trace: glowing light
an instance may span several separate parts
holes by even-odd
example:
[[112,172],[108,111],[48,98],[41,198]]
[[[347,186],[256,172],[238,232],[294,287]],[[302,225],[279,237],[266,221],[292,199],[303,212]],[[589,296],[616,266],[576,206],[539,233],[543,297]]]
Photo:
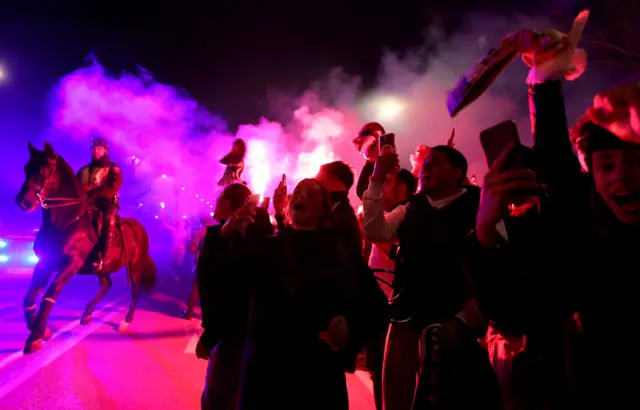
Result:
[[210,212],[209,216],[210,215],[212,218],[214,216],[214,212]]
[[141,203],[140,202],[138,206],[141,207],[144,205]]
[[34,255],[29,255],[27,258],[27,262],[32,263],[38,263],[39,261],[39,259],[37,255],[33,254]]
[[5,71],[1,66],[0,69],[0,81],[4,81],[5,80],[7,76]]
[[382,121],[389,120],[393,120],[397,118],[400,113],[404,110],[404,104],[397,99],[393,98],[385,98],[380,100],[377,104],[377,114],[378,118]]
[[155,215],[155,219],[159,219],[159,216],[157,215]]
[[187,219],[187,216],[185,215],[183,215],[183,219]]
[[132,156],[130,162],[134,167],[136,167],[141,164],[141,159],[135,156]]
[[195,197],[199,197],[199,194],[195,194]]
[[161,208],[165,209],[163,208],[165,208],[165,203],[163,202],[160,203]]
[[184,191],[185,191],[185,187],[182,187],[181,190]]
[[0,263],[3,263],[8,261],[9,259],[10,258],[6,255],[0,255]]
[[312,178],[316,176],[321,166],[326,163],[334,161],[334,155],[330,146],[326,145],[319,145],[316,149],[309,153],[302,153],[298,155],[297,162],[297,169],[296,176],[298,180],[306,178]]
[[4,240],[0,240],[0,249],[2,248],[6,248],[8,245],[8,243]]
[[164,179],[168,178],[167,177],[167,175],[166,174],[162,174],[161,178],[162,177]]
[[270,181],[271,177],[271,169],[269,159],[269,148],[267,142],[259,140],[249,140],[247,150],[247,158],[246,162],[252,165],[248,171],[250,178],[250,183],[253,193],[262,195],[266,191],[267,185]]

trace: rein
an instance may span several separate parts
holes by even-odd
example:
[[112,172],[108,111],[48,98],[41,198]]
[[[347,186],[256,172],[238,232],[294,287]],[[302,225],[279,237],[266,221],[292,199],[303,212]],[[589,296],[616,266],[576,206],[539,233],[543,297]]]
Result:
[[[37,193],[37,197],[43,209],[55,208],[76,205],[82,203],[82,200],[75,198],[57,198],[55,197],[51,198],[43,196],[39,193]],[[50,201],[55,203],[49,204],[48,202]]]
[[[42,188],[36,195],[43,209],[51,209],[82,204],[84,202],[78,198],[50,197],[46,197],[40,193],[44,190]],[[79,220],[84,214],[88,212],[88,208],[84,206],[84,209],[75,217],[63,226],[62,225],[61,229],[66,229],[71,225]]]

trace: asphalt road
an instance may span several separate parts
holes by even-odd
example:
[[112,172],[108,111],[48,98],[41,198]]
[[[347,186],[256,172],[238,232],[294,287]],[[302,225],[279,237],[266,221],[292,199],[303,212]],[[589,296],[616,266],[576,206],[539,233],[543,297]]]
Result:
[[[178,317],[188,291],[189,280],[177,282],[162,274],[157,289],[153,294],[141,296],[133,323],[126,333],[118,333],[117,326],[124,317],[131,295],[123,273],[113,275],[114,285],[96,310],[93,322],[86,326],[80,325],[79,318],[87,302],[97,291],[98,283],[96,277],[76,276],[59,297],[50,319],[50,326],[55,334],[41,351],[26,357],[21,352],[28,334],[22,314],[22,299],[30,282],[30,275],[0,273],[0,410],[54,409],[75,410],[199,409],[199,401],[207,362],[196,359],[195,348],[200,330],[199,320],[186,321]],[[362,372],[347,376],[352,410],[374,409],[371,382]]]

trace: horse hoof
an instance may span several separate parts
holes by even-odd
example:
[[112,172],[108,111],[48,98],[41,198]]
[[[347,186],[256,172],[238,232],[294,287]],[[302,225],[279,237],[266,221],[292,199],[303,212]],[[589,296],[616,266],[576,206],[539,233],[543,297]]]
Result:
[[44,342],[45,341],[49,341],[52,337],[52,331],[48,326],[45,330],[43,337]]
[[118,327],[118,331],[120,332],[124,332],[127,331],[130,325],[130,323],[125,321],[121,321]]
[[80,323],[82,325],[88,325],[92,320],[92,315],[90,314],[88,315],[86,315],[81,318]]
[[43,341],[42,339],[38,339],[32,342],[28,341],[26,343],[23,352],[25,355],[34,353],[43,348]]

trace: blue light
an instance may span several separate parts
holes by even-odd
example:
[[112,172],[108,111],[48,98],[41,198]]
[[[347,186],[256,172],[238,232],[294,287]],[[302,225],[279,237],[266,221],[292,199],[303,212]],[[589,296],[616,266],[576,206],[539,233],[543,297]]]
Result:
[[34,255],[29,255],[27,258],[27,262],[32,263],[38,263],[39,259],[37,255],[36,257],[35,253]]
[[8,261],[9,259],[10,258],[6,255],[0,255],[0,263],[3,263]]
[[0,249],[5,248],[9,245],[8,244],[5,240],[0,240]]

